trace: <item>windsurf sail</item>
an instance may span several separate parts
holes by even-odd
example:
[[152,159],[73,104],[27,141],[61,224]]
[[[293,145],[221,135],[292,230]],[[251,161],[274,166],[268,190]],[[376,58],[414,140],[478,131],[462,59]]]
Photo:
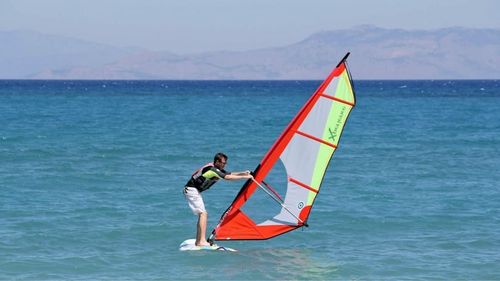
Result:
[[[283,132],[263,158],[253,173],[255,180],[248,180],[243,186],[232,203],[223,214],[218,224],[213,231],[209,240],[255,240],[268,239],[276,236],[307,225],[307,221],[330,161],[338,146],[339,140],[347,119],[352,109],[355,105],[355,97],[352,80],[348,70],[346,60],[349,54],[348,52],[337,66],[309,99]],[[281,206],[275,213],[266,213],[266,218],[258,222],[245,212],[243,207],[258,189],[262,189]],[[280,195],[270,186],[266,182],[266,178],[273,167],[280,162],[282,163],[286,172],[286,189],[284,196]]]

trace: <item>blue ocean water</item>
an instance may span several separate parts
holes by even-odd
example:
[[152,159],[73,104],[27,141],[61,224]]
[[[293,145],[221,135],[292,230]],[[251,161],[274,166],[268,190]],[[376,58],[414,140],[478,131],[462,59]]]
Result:
[[[347,280],[426,280],[430,279],[461,280],[500,280],[500,244],[500,81],[355,81],[357,104],[351,115],[308,222],[309,227],[267,241],[235,241],[222,244],[238,249],[238,253],[210,252],[178,252],[178,246],[183,240],[194,237],[196,220],[185,203],[181,189],[193,171],[221,150],[229,155],[228,170],[253,170],[276,138],[318,85],[320,81],[0,81],[0,280],[163,280],[168,279],[231,280]],[[221,182],[204,194],[209,216],[209,232],[239,190],[242,182]],[[276,204],[271,199],[261,204]]]

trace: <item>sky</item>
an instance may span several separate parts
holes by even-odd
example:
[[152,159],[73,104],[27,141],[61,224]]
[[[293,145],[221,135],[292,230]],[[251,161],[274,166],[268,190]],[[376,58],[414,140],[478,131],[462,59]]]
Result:
[[48,34],[61,35],[121,47],[139,47],[156,51],[166,51],[181,54],[226,50],[238,51],[288,45],[302,40],[315,32],[350,28],[362,25],[372,25],[384,28],[420,29],[432,29],[458,26],[474,28],[491,28],[500,29],[500,0],[352,0],[348,1],[326,0],[179,0],[175,1],[165,0],[0,0],[0,31],[30,30]]

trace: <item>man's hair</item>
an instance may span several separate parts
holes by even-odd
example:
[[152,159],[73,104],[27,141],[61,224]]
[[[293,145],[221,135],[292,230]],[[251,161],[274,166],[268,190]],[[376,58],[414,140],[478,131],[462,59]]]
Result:
[[214,156],[214,163],[218,161],[220,161],[224,159],[225,160],[226,160],[229,158],[223,153],[220,152],[218,153]]

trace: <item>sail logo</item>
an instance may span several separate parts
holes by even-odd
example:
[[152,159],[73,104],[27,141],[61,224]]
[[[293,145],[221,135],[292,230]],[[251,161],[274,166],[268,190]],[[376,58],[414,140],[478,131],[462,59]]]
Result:
[[328,127],[328,131],[330,135],[328,138],[328,139],[332,140],[333,143],[335,143],[339,140],[337,139],[339,128],[341,131],[344,118],[346,108],[347,107],[343,106],[340,111],[338,117],[334,126],[333,127],[333,131],[332,128]]
[[304,202],[299,202],[298,207],[297,205],[298,209],[302,209],[304,206]]

